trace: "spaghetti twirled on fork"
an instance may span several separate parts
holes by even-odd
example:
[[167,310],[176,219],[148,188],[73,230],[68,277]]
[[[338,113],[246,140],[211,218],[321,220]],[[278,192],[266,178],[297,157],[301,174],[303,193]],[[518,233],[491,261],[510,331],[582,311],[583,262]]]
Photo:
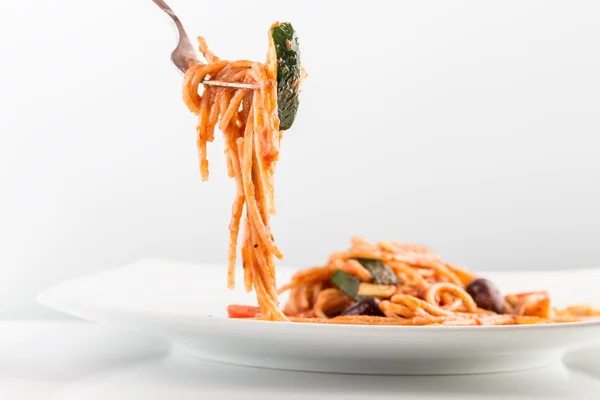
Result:
[[[305,75],[300,62],[299,42],[294,29],[290,23],[276,23],[269,29],[269,45],[266,64],[246,60],[236,61],[221,60],[208,47],[204,38],[199,37],[199,48],[207,62],[189,67],[184,76],[183,98],[190,111],[198,115],[197,140],[202,180],[208,180],[207,142],[213,142],[215,127],[224,133],[225,151],[229,176],[235,179],[237,191],[231,215],[228,264],[228,288],[234,288],[238,238],[242,226],[241,254],[246,291],[255,290],[262,315],[271,320],[287,320],[278,303],[274,257],[280,259],[284,257],[275,243],[270,226],[270,217],[275,211],[274,188],[274,175],[283,131],[290,128],[295,118],[299,103],[298,97],[302,80]],[[253,89],[206,85],[202,84],[208,79],[221,82],[250,84]]]
[[[282,134],[280,130],[277,106],[276,63],[270,51],[267,64],[249,61],[228,61],[220,59],[210,51],[204,39],[199,37],[200,49],[208,63],[191,66],[184,76],[183,97],[188,108],[198,116],[197,142],[202,180],[208,180],[207,142],[213,142],[215,126],[224,133],[225,151],[229,176],[236,180],[237,191],[231,216],[228,264],[228,286],[233,289],[235,282],[235,268],[238,238],[241,226],[243,226],[241,257],[244,268],[244,283],[247,291],[255,289],[263,316],[273,320],[288,320],[279,307],[276,285],[274,257],[281,259],[283,255],[276,245],[270,229],[270,217],[275,211],[273,180]],[[258,85],[259,90],[206,86],[200,94],[202,83],[206,78],[228,82],[251,83]],[[241,221],[245,210],[245,219]]]

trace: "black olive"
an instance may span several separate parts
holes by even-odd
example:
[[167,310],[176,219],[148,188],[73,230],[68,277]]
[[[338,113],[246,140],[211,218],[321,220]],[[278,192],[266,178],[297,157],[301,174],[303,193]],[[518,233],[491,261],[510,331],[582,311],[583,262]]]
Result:
[[371,297],[367,297],[353,304],[346,309],[341,315],[354,316],[362,315],[373,316],[385,316],[382,312],[379,307],[379,300]]
[[505,304],[504,299],[499,290],[489,281],[483,278],[479,278],[472,281],[467,285],[466,290],[473,298],[478,307],[501,314],[503,314],[505,310]]

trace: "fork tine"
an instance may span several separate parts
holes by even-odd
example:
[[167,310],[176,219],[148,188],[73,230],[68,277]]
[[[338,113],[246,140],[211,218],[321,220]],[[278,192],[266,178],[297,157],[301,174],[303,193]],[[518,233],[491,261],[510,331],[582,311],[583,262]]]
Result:
[[244,89],[250,89],[255,90],[259,89],[258,85],[252,84],[242,83],[230,82],[220,81],[207,80],[203,81],[204,86],[205,85],[228,87]]

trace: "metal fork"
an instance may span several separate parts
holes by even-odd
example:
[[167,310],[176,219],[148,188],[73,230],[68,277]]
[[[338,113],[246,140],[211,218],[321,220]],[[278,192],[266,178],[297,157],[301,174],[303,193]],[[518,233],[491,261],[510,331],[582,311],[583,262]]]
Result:
[[[198,54],[192,45],[190,40],[184,29],[180,20],[170,7],[163,0],[153,0],[153,2],[163,10],[174,22],[178,32],[178,44],[171,54],[171,59],[172,61],[178,69],[185,73],[190,66],[200,63]],[[204,80],[202,84],[208,85],[246,89],[258,89],[258,85],[252,84],[220,81],[208,80]]]

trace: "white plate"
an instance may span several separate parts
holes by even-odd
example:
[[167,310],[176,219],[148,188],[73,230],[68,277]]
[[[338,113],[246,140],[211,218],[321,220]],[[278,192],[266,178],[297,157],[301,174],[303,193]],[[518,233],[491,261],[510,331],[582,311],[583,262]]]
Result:
[[[253,295],[244,293],[241,289],[232,292],[225,289],[225,268],[215,266],[198,266],[159,260],[144,260],[123,268],[65,282],[41,294],[37,301],[51,308],[88,320],[125,327],[163,338],[203,359],[248,366],[307,371],[370,374],[466,374],[528,369],[558,362],[566,350],[600,339],[600,322],[541,325],[465,327],[420,327],[331,325],[286,323],[246,320],[231,320],[226,318],[226,306],[231,303],[256,304]],[[600,269],[587,270],[530,272],[509,272],[481,274],[490,278],[505,292],[547,289],[551,291],[555,305],[588,302],[600,304],[597,284],[600,280]],[[292,273],[290,269],[280,268],[279,282],[286,282]]]

